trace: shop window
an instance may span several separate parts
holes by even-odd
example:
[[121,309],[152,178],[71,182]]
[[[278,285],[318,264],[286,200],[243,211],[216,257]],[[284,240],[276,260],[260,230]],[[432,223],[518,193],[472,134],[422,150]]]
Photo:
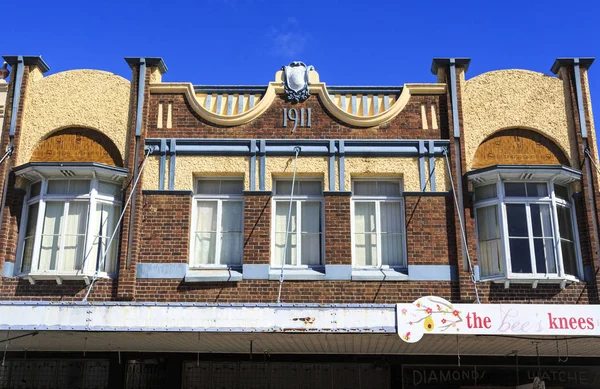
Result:
[[244,183],[242,178],[230,178],[212,179],[199,179],[196,183],[196,192],[194,199],[192,241],[190,266],[194,268],[215,267],[242,266],[243,241],[243,193]]
[[474,188],[479,267],[481,280],[503,278],[516,281],[533,280],[542,280],[546,281],[575,279],[581,276],[575,217],[570,185],[572,178],[559,174],[505,174],[482,175]]
[[[292,180],[276,180],[274,185],[273,208],[273,236],[272,261],[273,267],[281,267],[283,263],[285,267],[309,267],[323,265],[323,232],[324,226],[323,211],[322,181],[303,179],[294,182],[294,192],[292,200],[290,214],[290,196],[292,188]],[[285,232],[289,224],[289,233]],[[286,248],[286,236],[287,238],[287,250],[284,255]]]
[[353,180],[352,185],[352,199],[351,203],[352,215],[352,230],[353,264],[354,268],[376,269],[381,268],[406,267],[405,233],[404,222],[404,203],[401,194],[401,184],[399,180]]
[[[34,175],[40,179],[28,185],[23,214],[25,224],[21,230],[20,239],[20,265],[18,269],[18,275],[26,277],[33,283],[37,279],[55,279],[60,283],[62,279],[87,279],[94,275],[101,277],[113,275],[116,271],[118,243],[118,221],[121,209],[121,178],[112,172],[104,174],[100,171],[78,169],[74,172],[66,169],[58,170],[51,170],[40,169]],[[115,237],[109,247],[108,244],[114,233]]]

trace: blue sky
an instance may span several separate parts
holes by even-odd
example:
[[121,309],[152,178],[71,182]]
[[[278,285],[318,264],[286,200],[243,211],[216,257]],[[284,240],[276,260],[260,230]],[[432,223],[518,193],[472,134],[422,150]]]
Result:
[[[187,2],[173,1],[40,2],[33,0],[14,12],[4,13],[1,23],[4,34],[0,49],[0,54],[41,54],[51,68],[51,73],[77,68],[93,68],[106,70],[131,78],[123,56],[161,56],[169,68],[164,81],[188,81],[198,84],[265,84],[272,80],[276,70],[296,59],[315,66],[323,81],[332,85],[401,85],[407,82],[435,82],[429,71],[432,57],[471,57],[472,61],[467,77],[498,69],[523,68],[550,74],[549,70],[556,57],[600,56],[600,3],[591,0],[573,1],[464,1],[362,1],[222,0]],[[590,79],[596,118],[600,116],[600,60],[591,68]]]

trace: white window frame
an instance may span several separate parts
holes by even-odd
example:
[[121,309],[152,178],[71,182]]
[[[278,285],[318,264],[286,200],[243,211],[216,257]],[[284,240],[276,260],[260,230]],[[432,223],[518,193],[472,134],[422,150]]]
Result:
[[[350,225],[351,235],[351,245],[352,265],[353,269],[360,270],[385,269],[399,269],[403,270],[407,269],[407,255],[406,234],[405,211],[405,204],[403,195],[403,181],[399,178],[362,177],[358,178],[353,178],[351,182],[352,188],[352,194],[350,207],[351,217]],[[356,264],[355,243],[355,226],[354,219],[356,202],[375,202],[376,207],[377,243],[377,265],[371,266],[359,266]],[[402,230],[401,251],[403,257],[400,265],[396,266],[392,266],[382,263],[381,227],[380,206],[382,202],[397,202],[400,204],[401,226]],[[398,183],[400,194],[397,196],[358,196],[354,194],[354,184],[358,181],[366,181],[370,182],[375,181],[381,182],[385,181]]]
[[[290,195],[276,195],[276,187],[278,181],[292,181],[292,177],[278,177],[273,179],[273,190],[271,220],[271,267],[279,269],[304,269],[325,267],[325,215],[323,191],[323,178],[308,177],[296,178],[296,183],[303,181],[318,181],[321,188],[321,195],[293,195],[292,201],[296,207],[296,232],[297,258],[301,260],[296,265],[283,263],[281,258],[277,259],[275,256],[276,252],[276,211],[277,203],[290,204]],[[319,264],[311,265],[301,263],[302,254],[301,241],[302,243],[301,231],[302,215],[302,202],[320,202],[320,259]],[[282,264],[278,264],[281,260]]]
[[[476,238],[478,255],[481,251],[479,244],[479,232],[477,226],[477,210],[483,207],[496,205],[500,232],[501,246],[500,261],[504,271],[500,274],[480,277],[481,281],[502,280],[520,282],[532,282],[535,286],[537,281],[557,282],[570,281],[576,282],[583,279],[583,273],[575,207],[573,203],[557,198],[553,185],[557,184],[567,188],[569,192],[569,197],[572,198],[572,189],[570,183],[574,180],[569,180],[558,174],[548,177],[544,176],[539,177],[534,174],[517,176],[511,175],[502,175],[498,173],[487,177],[484,182],[476,183],[475,187],[483,186],[492,184],[496,184],[496,197],[479,201],[475,198],[474,207]],[[557,273],[537,273],[535,258],[535,249],[532,243],[533,239],[530,204],[545,204],[550,206],[550,214],[553,231],[553,247]],[[510,249],[510,242],[508,229],[507,204],[524,204],[526,208],[528,235],[532,273],[513,273]],[[570,210],[576,258],[577,274],[573,275],[565,274],[562,254],[557,211],[557,206],[563,206]],[[505,195],[505,183],[538,184],[542,183],[546,185],[548,195],[543,197],[521,197]],[[524,180],[520,177],[529,177]]]
[[[98,185],[100,181],[116,185],[121,183],[114,180],[98,178],[94,171],[90,171],[74,176],[47,176],[37,173],[38,181],[33,181],[28,185],[22,211],[22,227],[19,234],[17,260],[15,272],[18,277],[28,278],[33,285],[37,279],[55,279],[60,285],[63,279],[84,279],[87,283],[93,275],[99,278],[111,278],[117,276],[118,250],[114,259],[114,268],[109,271],[96,271],[96,258],[86,257],[92,254],[94,242],[93,238],[95,229],[98,223],[95,210],[98,203],[105,203],[119,207],[118,215],[120,215],[122,204],[121,198],[103,195],[98,192]],[[61,265],[63,260],[66,222],[62,224],[60,234],[60,247],[55,270],[39,270],[40,249],[46,208],[46,204],[53,201],[63,203],[63,221],[68,213],[69,204],[74,201],[86,202],[88,206],[85,234],[84,252],[85,256],[82,260],[82,268],[78,270],[61,270]],[[55,180],[61,181],[68,180],[74,181],[79,180],[91,181],[88,192],[80,195],[47,194],[48,182]],[[30,206],[36,203],[38,204],[38,214],[36,220],[36,228],[30,270],[23,272],[25,238]],[[31,198],[31,187],[37,183],[41,183],[40,194]],[[118,244],[118,240],[114,239],[110,246]],[[119,224],[116,229],[120,229]],[[118,237],[118,232],[114,237]]]
[[[191,218],[189,262],[190,270],[213,269],[218,269],[241,268],[243,261],[244,215],[244,198],[243,194],[216,195],[204,194],[199,194],[197,189],[199,181],[207,180],[232,181],[241,181],[244,186],[244,177],[232,176],[227,176],[223,177],[217,176],[203,176],[201,177],[196,177],[194,181],[196,189],[193,198],[193,205],[191,214]],[[193,265],[195,249],[196,234],[197,204],[200,201],[213,201],[217,202],[217,226],[216,235],[219,240],[215,249],[215,263],[211,264],[205,264]],[[241,202],[242,206],[242,224],[241,228],[242,246],[240,255],[241,259],[240,264],[220,264],[221,242],[220,238],[221,232],[222,204],[227,201]]]

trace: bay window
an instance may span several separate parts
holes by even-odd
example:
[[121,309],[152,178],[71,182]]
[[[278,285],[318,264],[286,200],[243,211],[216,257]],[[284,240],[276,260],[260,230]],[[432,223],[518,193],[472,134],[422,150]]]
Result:
[[[290,197],[292,186],[292,180],[277,180],[274,185],[273,239],[272,262],[274,267],[289,266],[301,267],[318,266],[323,264],[323,211],[322,182],[318,180],[310,180],[302,179],[295,182],[290,214]],[[287,250],[284,255],[286,248],[286,237],[287,239]],[[288,224],[288,216],[292,217]],[[289,233],[285,231],[289,226]]]
[[108,247],[109,240],[115,231],[121,210],[121,179],[126,173],[118,170],[116,175],[111,169],[93,168],[81,168],[73,170],[45,167],[36,169],[29,168],[16,174],[22,174],[33,182],[28,186],[23,211],[25,224],[20,232],[20,265],[18,269],[19,274],[28,278],[33,283],[37,279],[56,279],[59,283],[64,279],[87,279],[92,275],[107,276],[114,274],[116,270],[118,235]]
[[194,198],[194,206],[193,215],[194,227],[192,233],[191,268],[213,267],[242,266],[243,238],[243,179],[234,178],[210,179],[199,179],[196,184],[196,194]]
[[406,267],[404,220],[404,204],[401,195],[400,180],[354,180],[352,184],[352,219],[353,267],[358,268],[373,268]]
[[478,257],[481,279],[505,278],[518,281],[531,280],[541,280],[545,281],[575,279],[581,276],[574,208],[572,200],[570,184],[577,177],[571,169],[557,169],[530,170],[526,173],[507,169],[479,174],[474,181],[475,211],[477,231]]

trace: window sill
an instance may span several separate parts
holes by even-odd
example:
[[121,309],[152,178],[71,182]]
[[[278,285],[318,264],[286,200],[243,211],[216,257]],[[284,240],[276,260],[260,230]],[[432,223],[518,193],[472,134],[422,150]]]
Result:
[[409,277],[405,269],[404,270],[400,269],[386,268],[388,269],[353,269],[351,279],[354,281],[405,281],[409,279]]
[[501,276],[502,277],[497,277],[485,279],[480,279],[479,282],[493,282],[499,284],[504,284],[505,289],[509,289],[511,284],[530,285],[534,289],[541,284],[547,284],[560,285],[560,289],[565,289],[567,285],[574,283],[583,282],[583,281],[575,277],[559,277],[543,278],[523,277]]
[[37,281],[50,280],[55,280],[58,285],[62,285],[63,281],[84,281],[88,286],[93,278],[100,279],[107,279],[112,278],[106,273],[99,273],[96,275],[93,273],[69,272],[43,271],[41,272],[31,272],[18,274],[17,277],[27,279],[33,286]]
[[242,280],[242,273],[238,269],[228,268],[226,269],[189,269],[186,273],[184,278],[184,282],[188,283],[199,282],[237,282]]
[[[324,267],[317,267],[313,268],[284,268],[283,273],[284,280],[304,280],[308,281],[313,280],[325,280],[326,276]],[[269,271],[268,280],[279,280],[281,273],[281,268],[275,268],[271,267]]]

